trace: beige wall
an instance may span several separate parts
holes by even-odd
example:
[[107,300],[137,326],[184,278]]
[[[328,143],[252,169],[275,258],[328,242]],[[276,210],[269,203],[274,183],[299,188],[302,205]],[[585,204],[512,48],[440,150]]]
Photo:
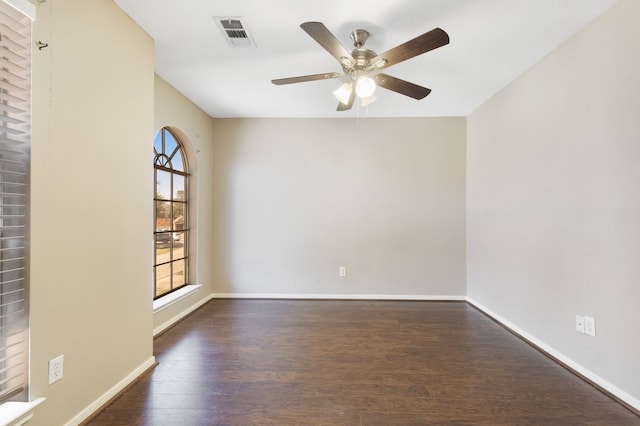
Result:
[[[465,118],[444,118],[439,119],[216,119],[214,180],[211,189],[216,195],[216,249],[210,259],[216,266],[215,292],[222,294],[404,296],[465,296]],[[347,266],[347,278],[338,278],[339,265]]]
[[[640,52],[639,1],[622,0],[608,12],[555,51],[468,118],[468,295],[543,343],[634,398],[640,409],[640,349],[638,308],[640,300],[640,166],[640,103]],[[576,333],[575,314],[596,317],[597,338]]]
[[[48,43],[49,47],[40,51],[34,48],[31,243],[31,397],[47,397],[30,425],[39,426],[61,425],[70,420],[133,371],[152,358],[151,268],[153,243],[151,237],[153,176],[149,168],[150,142],[153,136],[153,41],[110,0],[55,0],[38,4],[34,39]],[[47,383],[47,360],[64,353],[64,378],[50,387]]]
[[[214,280],[213,263],[211,259],[214,239],[214,195],[211,189],[214,180],[213,155],[214,150],[213,121],[210,117],[161,78],[156,75],[155,82],[155,132],[159,131],[162,127],[167,126],[180,137],[186,148],[191,175],[191,205],[192,209],[191,228],[191,253],[196,253],[191,258],[191,283],[203,285],[197,292],[161,311],[154,314],[154,329],[160,328],[195,305],[204,301],[213,292]],[[153,151],[151,138],[147,144],[149,152]]]

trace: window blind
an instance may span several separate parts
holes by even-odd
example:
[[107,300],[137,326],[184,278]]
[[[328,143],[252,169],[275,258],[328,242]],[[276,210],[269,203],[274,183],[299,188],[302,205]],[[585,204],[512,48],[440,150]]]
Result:
[[31,120],[31,19],[4,1],[0,0],[0,402],[9,399],[26,401],[28,380],[28,298],[29,182]]

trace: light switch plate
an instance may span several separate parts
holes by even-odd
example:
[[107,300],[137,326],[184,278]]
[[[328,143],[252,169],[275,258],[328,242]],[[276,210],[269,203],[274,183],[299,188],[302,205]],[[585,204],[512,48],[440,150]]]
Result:
[[576,330],[579,332],[584,334],[585,332],[585,320],[584,316],[580,315],[576,315]]
[[339,269],[339,277],[346,277],[347,275],[347,273],[346,266],[340,266]]

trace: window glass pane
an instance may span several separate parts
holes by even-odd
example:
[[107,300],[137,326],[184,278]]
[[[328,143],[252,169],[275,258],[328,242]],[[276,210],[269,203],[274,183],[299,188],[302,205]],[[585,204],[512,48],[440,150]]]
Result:
[[180,201],[186,201],[185,180],[184,176],[178,175],[176,173],[173,177],[173,199]]
[[175,202],[177,203],[173,203],[173,213],[172,226],[172,230],[177,231],[181,231],[185,229],[185,213],[186,203],[179,203]]
[[156,259],[156,264],[170,261],[170,254],[172,239],[171,232],[162,232],[155,235]]
[[156,198],[166,200],[170,199],[171,189],[171,182],[172,174],[168,172],[160,170],[156,170]]
[[176,140],[172,134],[168,131],[164,129],[164,152],[167,156],[171,156],[174,152],[178,146],[178,144]]
[[[185,233],[183,232],[174,232],[174,236],[173,241],[174,247],[184,247],[185,241]],[[180,257],[183,257],[186,253],[185,254],[183,249],[183,255]]]
[[176,288],[181,286],[186,283],[185,278],[185,260],[180,260],[173,263],[172,288]]
[[156,201],[156,221],[155,228],[156,232],[165,231],[170,231],[172,226],[171,209],[171,203],[167,201]]
[[177,233],[175,232],[171,234],[173,239],[172,241],[173,245],[172,246],[172,255],[171,259],[173,260],[180,259],[184,258],[185,254],[184,249],[184,245],[180,240],[181,236],[182,233]]
[[165,264],[156,267],[155,270],[156,277],[155,282],[155,297],[159,296],[171,290],[171,280],[170,282],[171,274],[171,264]]
[[183,159],[180,151],[177,151],[173,157],[171,159],[172,167],[176,170],[180,171],[184,171]]
[[163,152],[162,149],[162,130],[156,134],[156,135],[154,139],[154,154],[158,154]]

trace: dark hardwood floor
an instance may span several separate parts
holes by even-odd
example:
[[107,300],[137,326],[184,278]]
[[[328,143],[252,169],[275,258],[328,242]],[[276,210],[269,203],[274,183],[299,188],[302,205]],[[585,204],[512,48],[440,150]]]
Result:
[[213,300],[155,340],[155,351],[159,365],[132,386],[102,412],[87,423],[92,426],[143,425],[203,426],[208,425],[603,425],[609,426],[640,425],[639,417],[515,336],[465,302],[318,301],[254,300]]

